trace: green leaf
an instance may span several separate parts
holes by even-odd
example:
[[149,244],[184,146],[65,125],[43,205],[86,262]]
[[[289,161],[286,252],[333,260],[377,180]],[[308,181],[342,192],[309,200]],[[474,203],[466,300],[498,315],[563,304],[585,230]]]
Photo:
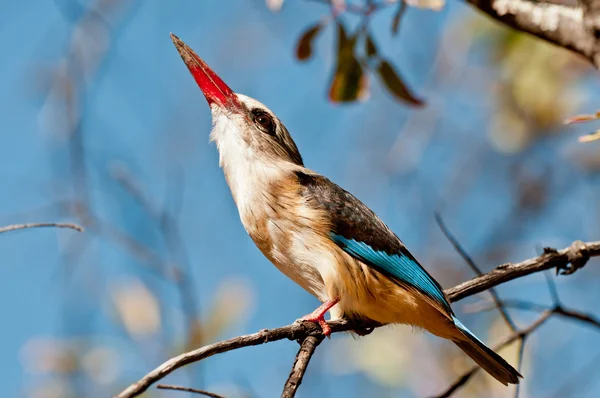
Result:
[[313,42],[324,26],[324,25],[321,21],[305,30],[303,34],[299,38],[296,48],[296,55],[299,60],[303,61],[308,59],[312,56],[313,50]]
[[415,106],[423,106],[424,102],[420,99],[414,96],[408,88],[390,63],[386,61],[382,61],[379,65],[377,71],[385,87],[396,97],[405,101],[406,102]]

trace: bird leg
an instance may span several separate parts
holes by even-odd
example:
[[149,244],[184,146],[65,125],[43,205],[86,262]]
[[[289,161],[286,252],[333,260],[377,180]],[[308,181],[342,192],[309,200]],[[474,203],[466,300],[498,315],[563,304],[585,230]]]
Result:
[[311,322],[319,324],[322,329],[324,335],[330,338],[331,329],[324,318],[325,314],[334,306],[341,300],[337,297],[332,300],[330,299],[326,301],[311,313],[302,317],[297,321],[306,322]]

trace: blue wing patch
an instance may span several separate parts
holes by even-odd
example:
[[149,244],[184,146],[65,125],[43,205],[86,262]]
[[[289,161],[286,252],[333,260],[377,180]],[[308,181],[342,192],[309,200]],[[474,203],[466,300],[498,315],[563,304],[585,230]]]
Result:
[[331,236],[334,242],[343,248],[343,250],[352,256],[379,270],[389,274],[398,279],[402,282],[414,287],[440,304],[451,313],[453,313],[445,297],[443,292],[438,285],[426,272],[419,264],[409,257],[401,253],[391,255],[384,252],[375,250],[367,244],[332,233]]
[[482,345],[486,345],[478,338],[461,322],[454,316],[452,316],[452,320],[459,330],[469,337],[473,340],[475,340]]

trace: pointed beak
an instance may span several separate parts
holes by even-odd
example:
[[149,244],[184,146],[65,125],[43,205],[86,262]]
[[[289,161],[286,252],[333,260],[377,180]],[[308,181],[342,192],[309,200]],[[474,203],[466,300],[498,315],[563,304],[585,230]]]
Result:
[[209,106],[213,104],[226,108],[231,111],[243,109],[236,95],[210,67],[188,46],[175,35],[171,32],[170,36],[176,48],[184,62],[208,101]]

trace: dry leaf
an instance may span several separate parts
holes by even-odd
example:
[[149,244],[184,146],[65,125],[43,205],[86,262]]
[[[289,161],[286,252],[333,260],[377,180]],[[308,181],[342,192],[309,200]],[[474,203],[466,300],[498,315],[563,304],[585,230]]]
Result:
[[416,97],[411,93],[390,63],[386,61],[382,61],[378,68],[378,73],[384,84],[394,96],[416,106],[423,106],[424,102]]
[[368,92],[368,79],[359,60],[355,57],[354,48],[356,43],[357,37],[347,35],[344,25],[338,21],[338,45],[337,64],[329,91],[329,97],[334,102],[350,102],[361,99],[366,99]]
[[367,56],[370,57],[376,57],[378,53],[377,48],[370,34],[367,34],[365,40],[365,51]]
[[313,44],[314,40],[320,32],[324,25],[321,21],[305,30],[299,39],[297,44],[296,51],[296,55],[299,60],[305,60],[309,59],[312,55],[313,51]]

